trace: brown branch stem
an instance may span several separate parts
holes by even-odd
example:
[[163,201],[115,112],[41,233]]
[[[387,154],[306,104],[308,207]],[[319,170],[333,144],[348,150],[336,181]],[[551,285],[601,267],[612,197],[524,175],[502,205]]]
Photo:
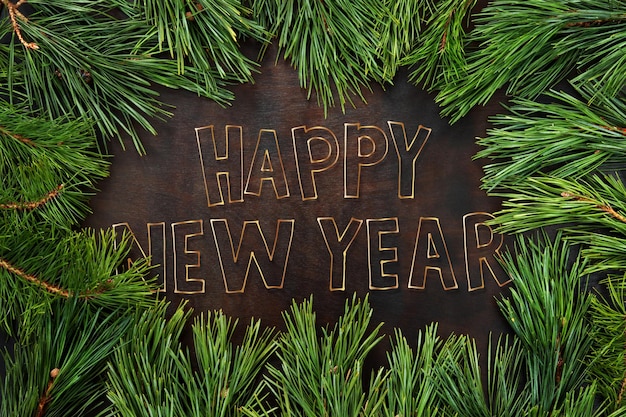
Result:
[[626,20],[626,16],[622,15],[621,16],[608,19],[598,19],[586,21],[570,22],[565,25],[567,27],[581,27],[586,28],[595,26],[599,26],[605,24],[614,23],[618,23]]
[[626,217],[616,211],[610,206],[605,204],[601,204],[587,197],[582,196],[578,196],[574,194],[565,191],[561,193],[562,197],[568,198],[572,198],[578,201],[594,203],[596,207],[612,216],[614,218],[626,224]]
[[20,0],[16,3],[14,3],[10,0],[2,0],[2,2],[5,6],[7,8],[14,32],[24,47],[35,50],[39,49],[39,47],[36,43],[32,42],[28,42],[23,38],[18,21],[18,18],[27,23],[28,19],[19,11],[19,7],[27,1],[25,0]]
[[[616,401],[616,405],[619,406],[622,402],[623,396],[626,391],[626,374],[624,374],[621,385]],[[625,366],[626,364],[626,343],[624,343],[624,350],[623,359]],[[623,319],[626,319],[626,316],[624,316]]]
[[620,405],[622,401],[623,395],[626,390],[626,376],[625,376],[622,381],[619,393],[618,392],[618,396],[616,400],[616,405]]
[[65,184],[61,184],[53,190],[49,192],[43,197],[40,200],[28,202],[16,202],[10,203],[0,204],[0,209],[11,210],[32,210],[37,208],[47,203],[51,200],[57,197],[59,193],[63,188]]
[[43,417],[45,413],[46,406],[50,399],[50,395],[53,385],[55,378],[58,376],[59,370],[58,368],[54,368],[50,373],[50,379],[47,385],[47,387],[38,404],[36,417]]
[[0,134],[6,135],[11,137],[20,142],[30,145],[34,147],[35,145],[33,141],[21,135],[12,132],[3,126],[0,126]]
[[607,130],[623,133],[621,134],[626,135],[626,128],[622,127],[610,126],[600,126],[603,128]]
[[0,267],[14,274],[27,281],[35,284],[42,287],[47,291],[53,294],[59,295],[65,298],[70,298],[70,292],[66,290],[40,279],[33,275],[29,274],[22,270],[14,266],[4,259],[0,258]]

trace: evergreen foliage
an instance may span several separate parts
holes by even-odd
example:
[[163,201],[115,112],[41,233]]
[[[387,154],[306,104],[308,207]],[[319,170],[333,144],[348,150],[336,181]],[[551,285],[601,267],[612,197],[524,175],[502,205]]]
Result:
[[[281,365],[268,364],[267,385],[278,406],[279,414],[285,416],[317,415],[354,416],[366,416],[375,415],[381,407],[384,399],[384,374],[382,369],[374,373],[370,380],[368,392],[364,391],[363,367],[366,355],[382,338],[378,334],[381,325],[370,331],[368,327],[372,312],[367,301],[359,301],[354,296],[351,302],[347,302],[344,313],[333,328],[323,327],[318,338],[318,327],[312,307],[312,300],[306,301],[299,305],[293,304],[290,312],[284,314],[286,331],[277,342],[277,357]],[[259,415],[266,415],[270,410],[263,408]]]
[[17,230],[26,222],[36,224],[41,222],[64,228],[75,227],[87,212],[86,202],[97,181],[108,175],[108,161],[95,151],[96,140],[91,123],[84,118],[71,120],[64,118],[49,120],[33,117],[28,115],[5,102],[0,104],[0,175],[3,179],[3,186],[0,190],[0,211],[2,218],[0,229]]
[[427,417],[438,415],[438,393],[434,379],[435,373],[440,365],[436,355],[439,351],[448,349],[442,347],[442,342],[437,333],[437,327],[436,323],[419,332],[415,352],[400,330],[396,330],[391,350],[388,354],[388,361],[390,369],[386,382],[387,397],[384,404],[384,415],[392,416],[399,415],[405,416],[414,415]]
[[[229,101],[233,95],[223,87],[242,77],[231,72],[225,73],[223,66],[206,68],[207,60],[181,65],[186,52],[179,50],[181,43],[193,39],[197,42],[207,41],[188,34],[181,39],[181,33],[170,29],[168,19],[155,21],[153,8],[139,8],[139,3],[129,4],[123,1],[93,2],[66,0],[52,4],[46,1],[30,0],[34,11],[26,18],[4,19],[0,24],[0,38],[11,36],[10,42],[0,44],[0,94],[12,102],[26,104],[34,112],[50,118],[72,115],[76,118],[86,117],[93,120],[102,136],[121,138],[123,133],[129,135],[138,151],[143,152],[135,124],[155,134],[149,119],[155,117],[163,117],[169,114],[157,97],[158,93],[152,84],[189,90],[222,103]],[[158,55],[164,49],[162,36],[171,37],[171,31],[176,35],[177,44],[168,43],[167,47],[180,56],[176,61]],[[229,24],[213,28],[223,38],[231,38],[235,32]],[[14,13],[21,13],[20,8],[7,0],[3,5]],[[167,11],[167,2],[155,2],[159,7],[159,14]],[[225,55],[242,54],[231,45],[231,51],[222,50]],[[121,13],[114,14],[115,8],[121,8],[127,16],[116,17]],[[17,34],[28,41],[21,42]]]
[[470,10],[476,4],[475,0],[464,1],[452,0],[434,2],[428,11],[428,20],[416,46],[404,59],[401,63],[411,66],[410,80],[416,84],[423,84],[430,90],[435,89],[440,90],[449,83],[457,80],[466,75],[466,46],[467,40],[466,25]]
[[336,95],[342,108],[352,100],[351,95],[357,95],[363,98],[360,88],[368,86],[368,81],[384,79],[384,72],[381,64],[377,57],[378,38],[377,24],[387,12],[386,2],[330,0],[324,2],[307,0],[289,0],[281,2],[262,1],[258,9],[265,16],[261,19],[272,23],[270,32],[276,34],[278,45],[283,52],[284,58],[290,60],[298,71],[302,86],[308,89],[309,98],[314,90],[319,104],[323,105],[325,110],[334,104]]
[[[541,416],[552,410],[563,410],[567,405],[567,397],[583,386],[587,377],[585,360],[589,354],[591,344],[590,327],[586,317],[590,302],[590,294],[580,289],[584,287],[584,264],[579,258],[569,261],[571,249],[558,234],[551,242],[544,236],[541,243],[518,239],[514,258],[509,251],[504,257],[503,265],[515,282],[509,297],[499,301],[500,308],[523,347],[527,371],[527,392],[530,403]],[[574,400],[586,401],[582,394]],[[590,395],[592,405],[594,395]]]
[[107,360],[118,344],[119,338],[127,332],[132,322],[131,317],[120,311],[103,311],[75,298],[69,301],[54,300],[46,313],[39,322],[37,332],[32,334],[15,347],[12,354],[4,353],[4,359],[7,369],[5,378],[0,381],[0,414],[4,416],[69,416],[90,415],[96,409],[102,406],[106,398],[106,388],[102,382]]
[[[347,416],[620,416],[626,414],[625,389],[626,187],[623,180],[626,107],[626,3],[622,0],[488,1],[481,11],[473,0],[374,1],[316,0],[123,1],[119,0],[0,0],[0,331],[9,334],[15,347],[2,353],[6,371],[0,380],[0,415],[22,416],[107,415],[111,416],[292,415]],[[97,182],[109,174],[105,140],[129,138],[140,153],[139,129],[155,133],[151,120],[169,116],[167,104],[159,101],[158,88],[182,88],[225,105],[233,98],[229,84],[252,81],[259,64],[240,50],[244,39],[277,44],[284,58],[293,64],[305,89],[325,110],[361,99],[372,83],[390,83],[400,66],[408,66],[412,82],[436,92],[443,114],[455,122],[503,88],[512,100],[479,143],[483,148],[476,157],[487,160],[483,188],[504,201],[495,221],[499,231],[518,234],[549,226],[558,230],[552,238],[522,239],[501,260],[514,280],[510,294],[498,303],[514,334],[491,343],[487,357],[480,360],[474,340],[461,334],[440,339],[434,324],[420,332],[414,350],[398,330],[388,355],[389,369],[376,369],[365,384],[362,365],[368,352],[381,340],[367,301],[350,300],[336,326],[319,327],[309,299],[284,314],[287,331],[277,334],[252,321],[238,347],[231,340],[237,323],[218,312],[202,316],[192,324],[193,354],[180,341],[191,312],[180,307],[167,314],[167,304],[156,299],[154,282],[146,281],[147,262],[136,262],[121,273],[117,268],[126,261],[130,237],[79,229]],[[607,294],[600,296],[586,292],[586,274],[598,274]],[[552,89],[564,79],[573,87],[566,92]]]
[[475,18],[476,27],[469,38],[478,46],[467,55],[467,63],[460,77],[453,78],[442,87],[437,99],[443,107],[442,114],[450,116],[452,121],[458,120],[477,104],[485,104],[497,90],[505,87],[508,94],[533,99],[575,70],[581,72],[573,80],[577,85],[600,82],[597,93],[612,96],[620,92],[626,80],[626,60],[618,51],[624,47],[626,40],[626,8],[623,1],[572,0],[562,1],[531,0],[522,2],[511,0],[496,0],[488,4]]
[[121,346],[114,354],[109,367],[109,381],[111,406],[108,415],[133,417],[146,416],[240,416],[240,410],[248,404],[263,398],[257,383],[262,368],[275,349],[272,329],[261,330],[260,321],[253,321],[248,325],[241,345],[234,346],[231,339],[237,323],[220,312],[200,316],[193,324],[193,360],[186,348],[181,345],[180,337],[192,311],[180,308],[166,318],[166,303],[161,303],[153,310],[148,310],[136,319]]

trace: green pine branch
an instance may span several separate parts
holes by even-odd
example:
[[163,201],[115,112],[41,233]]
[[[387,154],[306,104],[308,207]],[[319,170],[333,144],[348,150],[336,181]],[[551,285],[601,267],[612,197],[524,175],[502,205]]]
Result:
[[3,222],[0,229],[9,230],[19,229],[26,219],[33,222],[42,222],[64,228],[76,226],[89,210],[86,202],[97,182],[108,175],[108,161],[97,152],[96,138],[91,123],[81,119],[71,120],[64,118],[50,120],[30,116],[5,103],[0,103],[0,175],[3,179],[3,186],[0,190],[0,216]]
[[538,0],[519,2],[510,0],[495,0],[477,14],[475,27],[468,39],[479,47],[468,53],[465,71],[456,79],[446,83],[436,98],[443,108],[442,114],[450,117],[452,122],[457,121],[475,106],[486,104],[497,90],[505,87],[507,94],[519,97],[533,99],[563,79],[575,69],[582,73],[574,79],[579,84],[602,81],[604,87],[598,93],[612,96],[621,90],[626,72],[626,61],[620,51],[625,47],[626,11],[622,3],[591,0],[546,1]]
[[414,415],[426,417],[437,415],[439,408],[437,386],[434,379],[439,363],[437,356],[442,349],[443,342],[437,334],[437,324],[432,324],[423,331],[419,331],[416,345],[414,350],[398,328],[395,332],[391,350],[387,355],[390,371],[386,380],[386,387],[387,397],[385,402],[383,415],[396,416],[409,416]]
[[606,280],[607,297],[598,296],[593,298],[590,307],[590,316],[593,329],[593,351],[591,355],[592,363],[591,371],[594,380],[598,381],[598,392],[607,402],[611,411],[617,411],[626,406],[626,293],[626,276],[612,277]]
[[109,398],[111,402],[108,415],[134,417],[159,415],[164,416],[240,416],[242,407],[264,397],[257,384],[260,372],[275,348],[273,341],[274,334],[271,329],[262,329],[259,321],[253,321],[247,326],[242,344],[235,346],[231,340],[237,323],[220,312],[200,316],[192,325],[193,343],[193,359],[181,343],[180,339],[191,313],[180,307],[166,317],[166,304],[162,303],[153,310],[147,310],[135,320],[131,331],[122,342],[122,346],[115,352],[109,366]]
[[466,66],[467,35],[466,28],[470,13],[476,2],[475,0],[446,0],[435,2],[429,7],[426,27],[420,37],[420,41],[416,44],[412,52],[403,59],[402,63],[410,67],[411,71],[409,77],[410,81],[417,85],[423,84],[428,90],[440,90],[448,84],[465,76]]
[[[354,297],[351,301],[347,299],[344,313],[332,328],[323,327],[319,337],[319,328],[312,307],[312,298],[300,304],[293,303],[290,311],[283,314],[286,330],[277,341],[278,346],[276,354],[279,361],[277,365],[268,363],[266,384],[282,416],[297,416],[308,415],[353,417],[376,415],[381,408],[385,397],[384,382],[385,375],[381,369],[373,373],[367,390],[364,386],[363,366],[366,355],[383,337],[378,335],[381,324],[372,330],[368,329],[372,313],[368,300],[361,301]],[[260,403],[258,408],[245,413],[250,416],[269,415],[273,406]]]
[[[223,104],[234,98],[224,87],[242,77],[212,68],[189,65],[181,70],[179,61],[158,57],[158,32],[136,14],[119,19],[103,10],[102,2],[74,4],[73,0],[65,4],[55,4],[54,9],[32,0],[35,10],[27,19],[19,19],[19,32],[9,19],[0,22],[0,37],[10,36],[12,41],[0,45],[0,75],[5,81],[0,83],[0,92],[13,103],[27,103],[30,109],[50,118],[72,115],[76,118],[88,118],[93,120],[100,134],[107,138],[129,135],[138,151],[144,152],[137,131],[137,126],[155,134],[150,119],[166,117],[170,114],[159,98],[152,82],[171,88],[184,88]],[[31,47],[24,46],[25,38]],[[118,6],[113,1],[108,7]]]
[[513,99],[507,113],[500,114],[491,118],[494,127],[488,130],[486,138],[479,138],[477,143],[485,148],[477,153],[476,158],[488,158],[493,161],[484,165],[483,188],[490,192],[517,186],[525,182],[528,177],[541,174],[572,180],[580,179],[599,170],[620,169],[626,167],[626,150],[623,144],[626,139],[626,129],[625,125],[626,103],[624,93],[612,98],[599,95],[594,87],[595,83],[578,89],[580,98],[564,92],[550,92],[546,94],[546,103],[519,98]]
[[318,104],[327,112],[328,108],[336,104],[335,94],[342,109],[356,96],[363,100],[362,88],[369,88],[369,82],[384,80],[384,71],[377,57],[376,51],[380,41],[378,32],[379,22],[388,14],[384,2],[333,0],[320,1],[302,0],[286,0],[274,5],[257,8],[262,12],[268,10],[275,12],[275,16],[260,19],[273,22],[270,32],[276,35],[278,45],[285,59],[289,60],[298,72],[302,87],[307,89],[309,98],[315,91]]
[[234,78],[241,82],[251,82],[253,73],[258,70],[258,64],[245,56],[240,49],[239,40],[249,38],[261,42],[267,41],[268,35],[264,27],[250,18],[251,10],[244,6],[240,0],[221,0],[217,1],[197,0],[176,1],[172,0],[143,0],[136,3],[137,19],[145,19],[155,33],[150,32],[148,36],[157,38],[158,52],[166,52],[177,61],[179,74],[184,73],[186,67],[190,65],[202,71],[216,71],[220,78],[229,79]]
[[585,262],[579,257],[572,258],[570,246],[558,234],[551,242],[545,235],[541,240],[517,239],[515,252],[507,252],[503,257],[503,266],[514,282],[510,296],[498,301],[504,316],[522,344],[526,353],[528,390],[531,405],[536,405],[541,413],[562,408],[567,401],[567,395],[583,386],[588,379],[586,360],[591,350],[590,327],[586,317],[591,302],[590,295],[579,290],[584,283]]
[[392,82],[399,68],[406,65],[406,60],[416,44],[420,42],[421,33],[425,18],[431,7],[432,0],[421,0],[417,1],[403,0],[385,1],[388,11],[378,22],[375,32],[379,34],[379,40],[377,54],[382,64],[383,71],[382,80]]
[[485,391],[481,374],[481,364],[478,351],[474,340],[467,336],[450,335],[439,354],[435,376],[436,380],[437,394],[440,398],[440,402],[446,411],[444,415],[500,416],[504,417],[526,415],[530,398],[524,394],[522,375],[526,364],[519,341],[515,340],[511,343],[507,337],[500,338],[494,351],[490,341],[487,366],[488,372],[487,387]]
[[494,194],[505,198],[502,210],[496,213],[495,223],[499,224],[498,229],[504,233],[521,233],[545,226],[575,224],[577,229],[609,228],[622,234],[626,233],[626,202],[622,198],[626,192],[626,186],[617,175],[594,175],[577,181],[569,179],[550,177],[529,177],[523,182],[503,192]]
[[20,334],[28,335],[34,332],[54,300],[81,300],[87,304],[114,311],[121,307],[140,306],[147,307],[153,303],[152,295],[156,290],[156,285],[144,279],[149,267],[147,262],[136,262],[126,271],[118,272],[117,268],[125,261],[130,247],[130,236],[125,236],[120,242],[112,230],[97,232],[90,230],[70,232],[33,226],[0,237],[0,297],[3,301],[0,305],[0,323],[5,331],[12,333],[14,321]]
[[12,352],[4,351],[2,356],[6,367],[6,375],[0,381],[0,414],[4,416],[64,417],[69,415],[76,416],[89,416],[106,401],[106,388],[103,382],[107,361],[118,345],[120,339],[132,323],[132,316],[128,314],[105,312],[77,299],[69,301],[59,300],[52,302],[30,337],[19,341],[13,348]]

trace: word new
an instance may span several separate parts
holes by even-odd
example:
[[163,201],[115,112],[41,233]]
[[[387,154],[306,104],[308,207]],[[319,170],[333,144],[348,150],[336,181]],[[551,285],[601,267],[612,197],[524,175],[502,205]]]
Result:
[[[208,220],[210,237],[203,240],[191,239],[205,236],[205,221],[201,219],[171,223],[171,256],[167,256],[166,222],[147,223],[148,251],[139,242],[127,222],[113,225],[119,236],[129,232],[142,257],[161,260],[157,272],[162,280],[164,291],[171,291],[167,287],[173,284],[173,292],[180,294],[205,294],[206,279],[222,279],[225,293],[244,293],[251,272],[261,278],[266,289],[282,289],[285,284],[294,238],[299,235],[294,219],[278,219],[274,230],[262,230],[260,221],[246,221],[235,226],[232,221],[222,218],[213,218]],[[439,217],[420,217],[412,249],[410,268],[400,276],[397,266],[399,262],[398,249],[388,238],[400,234],[398,217],[367,219],[352,218],[346,225],[338,225],[333,217],[317,217],[316,221],[326,254],[326,261],[314,266],[326,265],[326,280],[330,291],[346,291],[346,272],[355,238],[366,229],[368,277],[370,290],[391,290],[400,288],[400,280],[408,289],[423,290],[429,277],[440,282],[444,290],[459,290],[458,278],[452,265]],[[503,240],[502,235],[496,234],[486,222],[494,217],[490,214],[479,212],[463,215],[465,275],[468,292],[484,288],[486,278],[492,278],[501,287],[511,281],[500,277],[496,257]],[[216,266],[209,276],[197,277],[202,264]],[[168,278],[168,262],[173,262],[173,280]],[[217,260],[201,253],[217,253]],[[240,227],[235,235],[230,231]],[[212,241],[213,250],[206,244]]]

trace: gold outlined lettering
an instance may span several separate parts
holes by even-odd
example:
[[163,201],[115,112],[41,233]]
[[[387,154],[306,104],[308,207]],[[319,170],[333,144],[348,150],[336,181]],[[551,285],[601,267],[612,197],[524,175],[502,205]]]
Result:
[[[347,253],[358,233],[364,220],[351,218],[349,223],[340,235],[334,217],[318,217],[317,221],[321,230],[330,258],[330,266],[329,291],[345,291]],[[329,236],[333,237],[329,241]],[[337,261],[341,258],[341,262]]]
[[[296,166],[302,198],[302,200],[313,200],[318,198],[315,180],[315,174],[328,170],[336,164],[339,158],[340,149],[338,140],[333,132],[325,127],[319,126],[308,128],[304,126],[292,128],[292,138],[294,146],[294,150]],[[320,147],[322,151],[320,156]]]
[[[503,243],[503,235],[495,233],[491,227],[484,222],[494,218],[493,214],[481,212],[469,213],[463,216],[464,242],[466,275],[468,284],[468,291],[473,291],[484,288],[485,284],[485,274],[489,274],[501,288],[511,282],[511,277],[504,281],[500,280],[492,267],[492,263],[499,267],[499,264],[496,258]],[[485,235],[480,231],[487,232],[488,238],[484,240],[480,237]],[[500,267],[501,274],[504,274]],[[493,236],[497,236],[496,240]]]
[[[388,264],[397,263],[398,259],[396,246],[386,246],[383,238],[391,234],[399,234],[398,217],[392,218],[366,219],[368,242],[369,290],[389,290],[398,288],[398,274],[386,272],[385,268]],[[374,276],[373,266],[374,262],[378,264],[378,268],[376,268],[376,276]],[[389,253],[392,255],[384,258],[382,253]],[[375,258],[373,255],[374,252],[380,255]],[[384,285],[375,285],[374,281],[375,281]]]
[[[191,278],[189,272],[190,268],[199,268],[201,265],[201,252],[189,249],[189,239],[193,237],[204,235],[203,226],[203,220],[188,220],[190,221],[176,222],[171,224],[172,233],[173,249],[174,285],[174,293],[179,294],[201,294],[205,293],[205,280],[200,278]],[[179,263],[179,254],[184,255],[196,255],[196,264],[184,263],[185,272],[184,273],[184,280],[179,280]],[[180,240],[180,234],[184,235],[184,240]],[[184,245],[180,244],[184,241]]]
[[[244,193],[259,196],[261,195],[262,187],[264,181],[269,181],[273,187],[275,195],[277,199],[285,198],[290,196],[283,162],[275,130],[261,129],[259,132],[257,143],[247,179]],[[276,165],[277,170],[273,169]]]
[[[278,219],[273,245],[271,251],[258,220],[244,222],[238,244],[235,248],[227,219],[210,219],[211,225],[226,293],[244,293],[252,263],[254,263],[267,289],[279,289],[283,288],[294,231],[295,219]],[[281,269],[280,276],[270,276],[265,271],[277,268]],[[230,271],[235,270],[235,272],[228,274],[225,265],[227,251],[232,255],[228,263]],[[243,263],[239,260],[248,254],[247,262],[243,273]],[[258,251],[253,249],[264,247],[265,251]],[[262,252],[266,257],[258,256]],[[272,269],[272,263],[276,263]]]
[[[441,227],[439,218],[435,217],[420,217],[409,278],[408,288],[417,289],[425,289],[427,277],[430,271],[434,271],[441,281],[444,290],[449,290],[458,289],[458,284],[456,279],[443,233]],[[418,260],[425,261],[422,275],[415,278],[415,274],[420,274],[418,265],[423,265]],[[426,245],[420,245],[420,241],[424,242],[424,237],[426,240]],[[445,253],[445,259],[441,257],[441,253]],[[438,248],[443,248],[443,252],[437,249]]]
[[[415,199],[415,193],[416,162],[422,151],[431,133],[432,129],[419,124],[413,139],[409,142],[407,137],[404,123],[400,122],[388,121],[388,125],[390,130],[392,139],[398,158],[398,197],[401,199]],[[404,167],[411,166],[410,172],[403,175]]]
[[[116,239],[121,237],[124,230],[130,234],[132,248],[138,249],[142,258],[147,258],[150,265],[156,267],[152,270],[160,279],[161,288],[158,290],[164,292],[167,290],[167,276],[166,237],[165,233],[166,227],[165,222],[147,223],[148,250],[147,254],[138,240],[134,232],[127,222],[113,224],[111,227],[116,234]],[[160,236],[162,245],[154,244],[155,236]],[[127,260],[127,265],[129,269],[134,261],[130,256]],[[160,229],[160,232],[153,233],[152,229]],[[114,246],[117,248],[117,239]],[[159,259],[163,262],[154,262]]]
[[[219,145],[214,133],[214,125],[210,126],[195,128],[198,148],[208,208],[224,204],[222,177],[225,178],[228,195],[228,203],[243,202],[243,149],[242,126],[225,125],[225,138]],[[211,177],[215,178],[214,182]]]
[[383,130],[376,126],[362,126],[358,123],[345,123],[344,128],[345,132],[344,137],[344,198],[359,198],[360,190],[361,171],[363,166],[374,166],[381,162],[386,156],[388,152],[388,140],[386,135]]

